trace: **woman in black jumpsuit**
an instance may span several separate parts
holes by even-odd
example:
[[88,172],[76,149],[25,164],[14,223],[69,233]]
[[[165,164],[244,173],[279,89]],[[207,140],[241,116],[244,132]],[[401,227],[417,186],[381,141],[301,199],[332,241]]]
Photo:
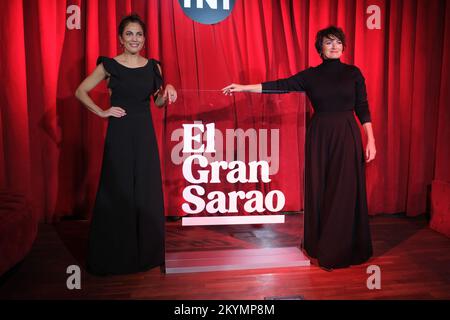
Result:
[[[176,91],[171,85],[167,85],[165,90],[160,91],[163,81],[158,61],[139,56],[139,52],[143,45],[145,33],[145,26],[138,16],[132,15],[123,19],[119,27],[119,38],[124,49],[124,53],[115,58],[99,57],[97,61],[98,68],[82,83],[77,91],[77,97],[91,110],[97,114],[108,118],[108,123],[101,174],[89,235],[87,266],[89,272],[100,275],[135,273],[164,264],[164,212],[160,164],[157,144],[149,108],[150,97],[154,96],[157,104],[162,106],[166,100],[173,102],[176,98]],[[110,91],[112,108],[105,111],[99,109],[87,95],[88,91],[104,78],[107,78]]]
[[[245,86],[233,84],[223,89],[225,93],[244,91],[268,93],[305,92],[313,105],[315,111],[306,135],[305,166],[305,204],[303,246],[309,256],[317,259],[320,266],[328,269],[345,267],[367,261],[372,256],[372,248],[368,217],[365,176],[365,163],[374,159],[376,151],[366,93],[365,80],[359,69],[355,66],[342,63],[339,59],[345,45],[345,36],[340,28],[330,27],[317,32],[316,47],[323,60],[319,66],[306,69],[289,78]],[[369,137],[365,156],[359,128],[354,117],[354,111]]]

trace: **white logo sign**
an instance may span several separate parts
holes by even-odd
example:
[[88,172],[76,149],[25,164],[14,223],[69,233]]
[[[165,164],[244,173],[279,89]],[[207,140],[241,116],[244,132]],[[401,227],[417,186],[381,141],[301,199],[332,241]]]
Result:
[[185,14],[190,18],[195,21],[204,24],[214,24],[219,22],[223,20],[229,16],[234,6],[235,0],[179,0],[180,5]]

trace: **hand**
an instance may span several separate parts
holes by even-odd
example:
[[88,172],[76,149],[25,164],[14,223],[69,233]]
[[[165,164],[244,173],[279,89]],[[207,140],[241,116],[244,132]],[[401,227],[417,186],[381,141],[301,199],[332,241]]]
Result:
[[163,99],[166,101],[168,98],[169,104],[174,103],[177,99],[177,92],[174,87],[170,84],[167,84],[163,94]]
[[236,84],[233,83],[222,89],[223,94],[228,95],[232,95],[233,92],[244,92],[245,90],[245,85],[237,84]]
[[376,150],[375,143],[374,141],[368,141],[366,148],[365,155],[365,159],[367,164],[368,163],[375,159],[376,154]]
[[124,116],[126,115],[126,111],[123,109],[122,108],[113,106],[113,107],[103,111],[101,111],[103,112],[99,115],[103,118],[111,117],[110,116],[119,118]]

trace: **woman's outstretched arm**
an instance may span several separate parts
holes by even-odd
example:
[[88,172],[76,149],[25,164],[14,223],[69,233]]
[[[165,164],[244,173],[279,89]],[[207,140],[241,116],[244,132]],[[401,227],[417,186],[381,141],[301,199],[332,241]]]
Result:
[[243,84],[235,84],[233,83],[222,89],[222,92],[226,95],[230,95],[234,92],[247,92],[262,93],[262,85],[261,83],[257,84],[241,85]]
[[306,90],[306,74],[307,70],[304,70],[288,78],[284,78],[273,81],[269,81],[257,84],[241,85],[243,84],[231,84],[221,90],[226,95],[230,95],[234,92],[243,92],[266,93],[278,93],[301,92]]

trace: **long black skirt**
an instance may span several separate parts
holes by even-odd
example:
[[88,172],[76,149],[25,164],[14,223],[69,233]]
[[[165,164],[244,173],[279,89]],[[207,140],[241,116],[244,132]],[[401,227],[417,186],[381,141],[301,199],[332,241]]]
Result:
[[352,111],[344,112],[316,112],[312,119],[306,135],[305,172],[305,203],[303,247],[309,256],[318,260],[319,265],[328,268],[341,268],[363,263],[372,256],[372,247],[368,216],[365,175],[365,162],[360,131]]
[[159,157],[150,111],[146,110],[135,114],[131,112],[122,118],[110,117],[106,137],[101,175],[90,228],[87,263],[87,268],[90,273],[98,275],[121,274],[140,272],[164,264],[165,251],[164,224],[165,220]]

